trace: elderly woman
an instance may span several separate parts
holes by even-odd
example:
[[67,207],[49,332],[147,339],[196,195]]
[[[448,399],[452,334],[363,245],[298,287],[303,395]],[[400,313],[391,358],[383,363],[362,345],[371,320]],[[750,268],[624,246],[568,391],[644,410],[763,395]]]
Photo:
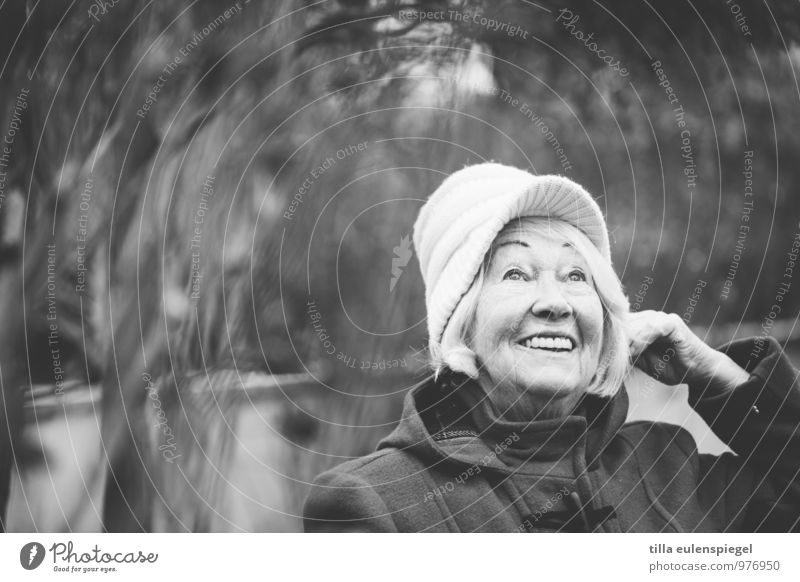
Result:
[[[306,531],[355,531],[522,532],[797,531],[800,509],[800,383],[780,347],[772,338],[732,342],[718,351],[704,344],[677,315],[651,311],[633,313],[611,264],[607,228],[598,205],[582,187],[560,176],[538,176],[504,165],[490,163],[467,167],[451,175],[425,204],[414,227],[414,242],[425,282],[432,375],[408,393],[401,422],[372,455],[344,463],[318,477],[305,506]],[[692,436],[683,428],[659,422],[625,423],[629,403],[623,383],[633,364],[667,385],[689,384],[689,403],[736,454],[700,455]]]

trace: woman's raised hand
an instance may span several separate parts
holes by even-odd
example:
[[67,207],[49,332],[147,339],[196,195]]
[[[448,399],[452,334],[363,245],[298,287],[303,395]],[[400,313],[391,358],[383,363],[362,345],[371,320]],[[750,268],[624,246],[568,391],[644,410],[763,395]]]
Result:
[[726,355],[712,348],[695,335],[678,315],[650,310],[630,313],[625,325],[629,345],[631,361],[640,369],[661,383],[671,385],[686,383],[705,387],[710,385],[712,389],[723,390],[733,389],[748,380],[749,374]]

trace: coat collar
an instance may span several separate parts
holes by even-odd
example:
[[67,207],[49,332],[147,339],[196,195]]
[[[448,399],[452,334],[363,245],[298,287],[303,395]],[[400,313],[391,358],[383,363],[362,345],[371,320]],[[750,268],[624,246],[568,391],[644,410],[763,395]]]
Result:
[[575,456],[580,457],[580,464],[593,468],[606,446],[624,423],[628,408],[628,396],[623,386],[612,399],[586,395],[572,414],[563,418],[522,422],[512,422],[501,419],[476,382],[463,374],[446,371],[435,381],[431,376],[409,392],[405,401],[403,417],[399,426],[379,447],[396,446],[413,449],[417,454],[438,459],[488,467],[505,472],[563,474],[574,474]]

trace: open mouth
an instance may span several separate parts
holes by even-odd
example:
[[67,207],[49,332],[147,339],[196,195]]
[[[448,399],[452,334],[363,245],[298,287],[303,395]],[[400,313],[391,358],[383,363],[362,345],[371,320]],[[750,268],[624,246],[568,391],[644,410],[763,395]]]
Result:
[[576,348],[575,341],[570,337],[562,335],[532,335],[518,342],[521,346],[526,348],[554,352],[569,352]]

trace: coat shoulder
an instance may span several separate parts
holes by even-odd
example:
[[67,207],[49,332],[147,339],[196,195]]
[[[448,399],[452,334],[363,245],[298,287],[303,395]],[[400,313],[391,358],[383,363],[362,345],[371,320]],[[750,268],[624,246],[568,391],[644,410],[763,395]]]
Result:
[[384,448],[363,457],[345,462],[319,475],[313,483],[304,508],[304,526],[306,531],[418,531],[424,529],[435,516],[423,508],[421,501],[427,488],[426,482],[429,477],[426,465],[408,451],[392,448]]
[[697,445],[689,431],[680,426],[662,422],[641,420],[627,423],[621,428],[619,435],[636,449],[641,452],[652,451],[659,455],[666,451],[672,451],[671,457],[679,452],[685,459],[689,459],[697,455]]
[[403,477],[425,468],[425,464],[408,451],[395,448],[383,448],[365,456],[350,460],[340,464],[320,475],[318,479],[328,476],[343,475],[348,475],[373,485],[379,485],[398,478]]

